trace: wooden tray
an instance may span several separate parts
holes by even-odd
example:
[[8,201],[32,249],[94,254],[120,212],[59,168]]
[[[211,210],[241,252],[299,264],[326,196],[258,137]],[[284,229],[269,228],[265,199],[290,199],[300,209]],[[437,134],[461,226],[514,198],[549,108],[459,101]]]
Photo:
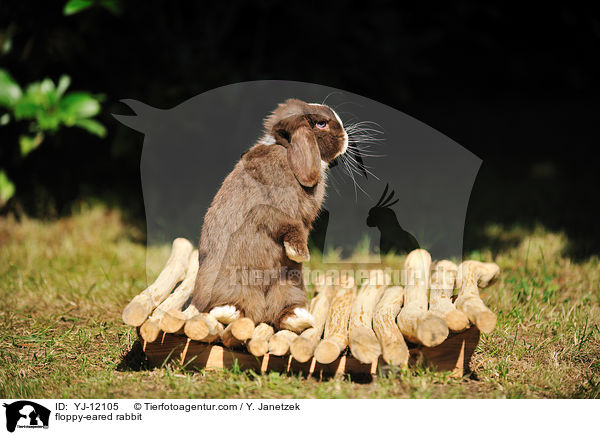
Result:
[[[214,369],[233,368],[237,359],[237,366],[242,370],[252,370],[263,373],[270,371],[295,373],[319,378],[346,375],[353,377],[371,377],[388,371],[392,368],[380,358],[378,363],[364,364],[354,358],[350,353],[343,355],[331,364],[324,365],[316,362],[314,358],[305,363],[301,363],[293,359],[291,355],[281,356],[266,355],[262,357],[255,357],[242,349],[231,349],[215,344],[207,344],[192,340],[183,335],[169,334],[162,333],[155,342],[143,342],[138,330],[138,335],[150,365],[156,367],[162,365],[170,360],[178,360],[184,367]],[[409,364],[413,365],[420,361],[439,371],[451,371],[453,376],[462,377],[465,372],[469,372],[469,361],[479,341],[480,331],[474,326],[460,334],[452,334],[439,346],[428,348],[420,346],[409,348],[410,355]]]

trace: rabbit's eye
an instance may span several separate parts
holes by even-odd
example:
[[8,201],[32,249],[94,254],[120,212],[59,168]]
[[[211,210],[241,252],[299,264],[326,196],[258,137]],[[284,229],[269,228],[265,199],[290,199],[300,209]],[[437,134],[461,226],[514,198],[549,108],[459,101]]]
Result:
[[324,121],[319,121],[315,123],[316,127],[322,129],[326,127],[327,123]]

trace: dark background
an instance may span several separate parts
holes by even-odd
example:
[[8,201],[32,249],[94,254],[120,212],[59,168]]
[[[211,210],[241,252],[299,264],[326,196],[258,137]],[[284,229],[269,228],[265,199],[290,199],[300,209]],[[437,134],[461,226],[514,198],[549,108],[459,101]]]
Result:
[[[284,2],[122,1],[122,14],[116,15],[98,6],[69,17],[61,14],[65,2],[0,1],[0,31],[13,30],[13,50],[0,59],[0,67],[6,68],[22,84],[67,73],[73,78],[72,88],[106,95],[100,119],[110,132],[101,140],[77,129],[63,129],[20,163],[8,164],[8,172],[19,192],[4,211],[54,218],[70,212],[76,202],[96,198],[123,209],[128,219],[144,227],[139,165],[143,137],[114,121],[110,113],[131,113],[117,101],[129,97],[159,108],[169,108],[212,88],[237,82],[264,79],[295,80],[323,84],[366,96],[402,111],[439,130],[484,160],[470,200],[465,237],[465,250],[491,246],[495,251],[518,241],[486,236],[483,226],[494,222],[531,228],[539,224],[551,230],[564,230],[571,241],[567,253],[577,260],[600,252],[600,234],[597,214],[599,177],[596,158],[600,136],[598,124],[600,15],[598,9],[566,3],[485,5],[475,0],[436,4],[416,2]],[[0,157],[13,153],[23,126],[15,124],[0,128]]]

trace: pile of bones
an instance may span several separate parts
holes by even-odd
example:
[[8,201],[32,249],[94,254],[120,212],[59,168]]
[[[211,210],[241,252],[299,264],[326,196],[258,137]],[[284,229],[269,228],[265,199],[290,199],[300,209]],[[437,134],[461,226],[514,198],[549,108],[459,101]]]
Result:
[[219,343],[228,348],[245,347],[249,353],[258,357],[267,354],[281,356],[291,354],[294,359],[303,363],[313,358],[321,364],[330,364],[348,349],[360,363],[371,364],[381,356],[389,365],[399,366],[408,364],[409,354],[407,342],[428,347],[438,346],[452,333],[459,333],[474,325],[481,331],[489,334],[496,326],[496,315],[485,305],[480,296],[479,289],[487,286],[497,278],[499,271],[497,264],[466,260],[458,266],[449,260],[439,261],[432,266],[430,253],[420,248],[409,253],[405,262],[405,286],[391,285],[391,275],[381,270],[371,270],[367,278],[358,289],[351,276],[334,286],[323,279],[315,284],[316,296],[311,300],[310,311],[314,318],[314,326],[302,331],[278,330],[265,323],[255,324],[251,319],[243,317],[232,307],[216,307],[208,313],[200,313],[190,302],[198,268],[198,252],[187,239],[179,238],[173,242],[171,255],[155,282],[131,300],[122,313],[125,324],[137,327],[144,341],[150,343],[156,341],[162,333],[185,334],[189,339],[207,343]]

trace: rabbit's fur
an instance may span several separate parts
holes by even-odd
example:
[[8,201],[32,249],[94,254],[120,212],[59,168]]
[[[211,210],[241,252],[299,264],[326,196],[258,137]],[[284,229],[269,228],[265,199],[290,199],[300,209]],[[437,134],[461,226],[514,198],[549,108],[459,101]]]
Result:
[[348,138],[340,119],[333,110],[326,106],[290,99],[279,105],[264,121],[265,135],[245,153],[222,184],[205,216],[199,245],[200,261],[192,302],[200,312],[206,312],[217,306],[234,305],[243,315],[255,321],[270,323],[279,328],[281,323],[294,316],[294,309],[306,307],[306,297],[302,273],[302,262],[309,259],[307,238],[313,222],[318,214],[325,195],[327,165],[347,150]]

